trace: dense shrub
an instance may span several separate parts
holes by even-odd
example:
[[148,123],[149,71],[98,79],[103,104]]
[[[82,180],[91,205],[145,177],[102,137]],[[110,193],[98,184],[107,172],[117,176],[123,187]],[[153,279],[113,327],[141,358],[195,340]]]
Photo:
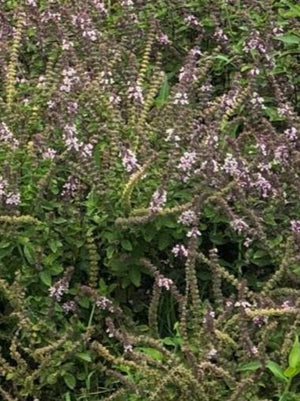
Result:
[[4,400],[129,400],[289,401],[299,399],[300,347],[298,340],[300,316],[299,292],[300,203],[299,74],[299,4],[291,1],[155,1],[10,1],[1,1],[0,166],[1,228],[0,249],[1,339],[0,392]]

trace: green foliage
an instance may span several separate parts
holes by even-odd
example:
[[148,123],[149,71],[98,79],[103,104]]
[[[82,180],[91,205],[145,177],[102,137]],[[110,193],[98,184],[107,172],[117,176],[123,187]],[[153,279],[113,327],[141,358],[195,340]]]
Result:
[[0,96],[0,396],[4,401],[61,400],[70,401],[126,400],[283,401],[299,399],[300,348],[299,341],[299,249],[300,245],[299,154],[299,5],[292,1],[184,1],[179,0],[139,1],[11,1],[1,1]]

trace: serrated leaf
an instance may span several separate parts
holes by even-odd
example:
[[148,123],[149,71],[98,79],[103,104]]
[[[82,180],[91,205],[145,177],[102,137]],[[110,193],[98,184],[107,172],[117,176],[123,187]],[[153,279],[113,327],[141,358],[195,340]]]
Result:
[[72,390],[75,388],[76,384],[76,379],[74,375],[70,373],[66,373],[63,377],[65,382],[68,387]]
[[298,336],[296,336],[296,337],[291,350],[289,354],[289,366],[293,368],[297,368],[300,367],[300,345]]
[[287,378],[285,377],[281,367],[275,362],[271,361],[268,361],[266,365],[269,370],[271,371],[274,376],[280,380],[285,381],[287,381]]

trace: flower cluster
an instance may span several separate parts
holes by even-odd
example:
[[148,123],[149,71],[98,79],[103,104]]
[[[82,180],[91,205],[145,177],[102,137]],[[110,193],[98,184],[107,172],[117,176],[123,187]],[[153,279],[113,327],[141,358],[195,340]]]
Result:
[[152,196],[150,204],[150,210],[155,213],[156,212],[160,210],[166,204],[167,200],[167,192],[164,190],[160,188],[157,190],[156,190]]

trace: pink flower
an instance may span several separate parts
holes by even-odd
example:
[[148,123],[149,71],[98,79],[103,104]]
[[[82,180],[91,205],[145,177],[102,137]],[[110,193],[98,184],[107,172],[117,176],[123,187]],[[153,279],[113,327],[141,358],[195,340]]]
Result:
[[188,15],[188,16],[184,18],[184,20],[189,26],[193,26],[198,27],[196,26],[201,26],[201,25],[197,18],[193,15]]
[[200,231],[199,231],[197,227],[193,227],[189,232],[188,230],[187,237],[190,238],[196,238],[202,235]]
[[161,33],[158,38],[159,43],[163,45],[167,45],[171,43],[171,42],[167,35],[163,33]]
[[137,84],[133,85],[131,85],[128,89],[127,93],[129,101],[130,100],[132,100],[137,101],[141,103],[144,103],[144,98],[141,86]]
[[167,193],[166,191],[162,189],[157,189],[152,196],[150,204],[150,208],[152,212],[156,212],[158,211],[166,204],[167,200]]
[[47,159],[52,160],[54,159],[57,153],[56,150],[55,150],[51,148],[47,148],[42,154],[43,159]]
[[120,155],[122,159],[122,163],[127,172],[131,173],[138,169],[140,167],[137,161],[136,155],[129,149],[126,149],[124,146],[120,153]]
[[166,290],[170,290],[170,288],[173,284],[173,281],[171,279],[163,277],[164,276],[160,276],[157,281],[157,285],[162,288],[165,288]]
[[174,99],[173,104],[178,105],[185,105],[189,104],[188,95],[185,93],[177,92],[174,97]]
[[180,216],[178,220],[178,223],[180,223],[186,226],[189,226],[194,224],[197,219],[196,213],[192,210],[186,210],[188,211],[184,211]]
[[20,204],[21,200],[20,197],[20,193],[16,192],[15,193],[11,192],[7,194],[6,199],[6,204],[8,205],[12,205],[16,206]]
[[173,247],[171,252],[173,253],[175,257],[187,257],[188,255],[188,250],[184,247],[186,246],[178,244]]

